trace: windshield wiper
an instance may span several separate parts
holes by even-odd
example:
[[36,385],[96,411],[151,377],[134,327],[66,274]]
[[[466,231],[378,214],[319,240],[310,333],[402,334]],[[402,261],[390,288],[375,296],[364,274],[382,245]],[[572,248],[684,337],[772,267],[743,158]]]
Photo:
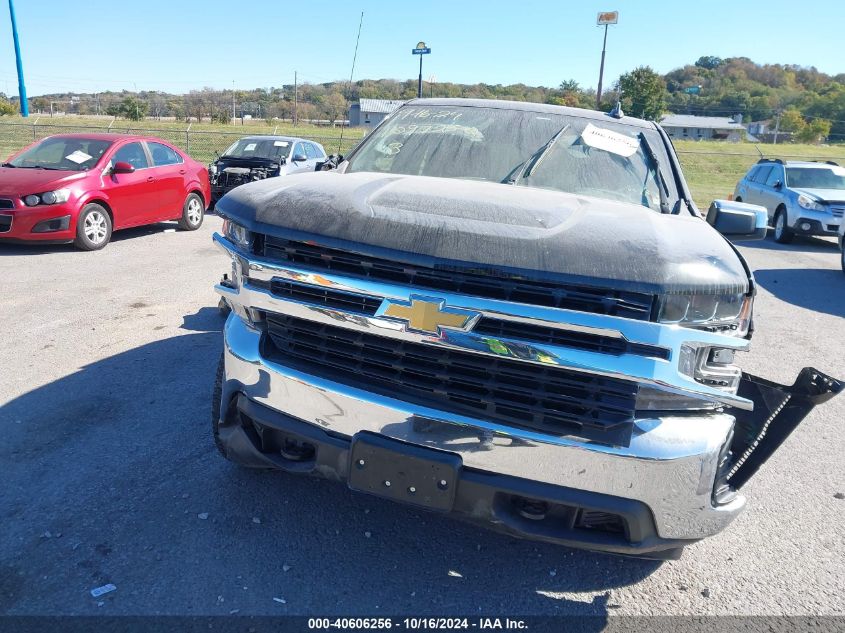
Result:
[[667,184],[661,168],[661,164],[658,158],[644,133],[640,131],[639,136],[643,148],[650,159],[653,163],[657,180],[660,199],[660,207],[661,213],[671,213],[671,209],[668,200],[669,192]]
[[9,162],[6,162],[1,165],[3,167],[16,168],[16,166]]
[[519,169],[515,176],[504,181],[513,185],[517,185],[520,179],[524,177],[530,176],[534,169],[536,169],[560,137],[570,126],[570,124],[566,124],[543,146],[530,156],[514,170]]

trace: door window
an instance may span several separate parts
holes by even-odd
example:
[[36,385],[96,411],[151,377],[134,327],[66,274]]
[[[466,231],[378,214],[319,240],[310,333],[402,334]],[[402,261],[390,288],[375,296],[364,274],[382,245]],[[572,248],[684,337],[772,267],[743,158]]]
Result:
[[131,165],[137,170],[149,167],[148,159],[140,142],[132,142],[120,147],[115,153],[112,160],[113,164],[119,162],[125,162]]
[[777,182],[783,183],[782,168],[778,166],[772,168],[765,182],[766,186],[770,187],[774,187]]
[[759,183],[764,183],[767,179],[773,168],[770,166],[762,166],[756,171],[751,178],[752,182]]
[[155,167],[163,166],[182,163],[182,158],[176,151],[169,147],[160,143],[154,142],[147,142],[153,161]]
[[320,157],[316,149],[313,144],[309,143],[304,143],[307,159],[314,159]]
[[308,156],[304,148],[304,143],[298,143],[294,146],[293,155],[294,157],[303,156]]

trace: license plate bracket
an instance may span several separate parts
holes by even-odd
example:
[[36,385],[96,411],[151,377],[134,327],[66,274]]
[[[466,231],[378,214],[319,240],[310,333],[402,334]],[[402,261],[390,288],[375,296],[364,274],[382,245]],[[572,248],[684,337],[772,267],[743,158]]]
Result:
[[462,462],[459,455],[409,444],[373,433],[362,432],[354,435],[351,447],[348,486],[354,490],[434,510],[449,511],[453,508]]

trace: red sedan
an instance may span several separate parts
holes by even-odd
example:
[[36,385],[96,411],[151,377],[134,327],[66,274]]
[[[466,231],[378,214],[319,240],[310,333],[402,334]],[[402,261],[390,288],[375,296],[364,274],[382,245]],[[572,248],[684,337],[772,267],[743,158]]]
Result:
[[193,231],[200,227],[210,198],[207,168],[161,139],[132,135],[99,133],[57,135],[46,138],[22,150],[0,166],[0,239],[36,241],[70,241],[83,250],[98,250],[109,242],[113,231],[167,220],[178,220],[180,228]]

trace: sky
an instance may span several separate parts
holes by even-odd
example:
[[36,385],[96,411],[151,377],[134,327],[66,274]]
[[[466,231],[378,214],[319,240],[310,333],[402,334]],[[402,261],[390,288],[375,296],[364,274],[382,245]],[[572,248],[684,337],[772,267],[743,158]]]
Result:
[[[594,25],[598,11],[619,11],[619,24],[609,27],[604,85],[609,86],[623,73],[643,64],[663,73],[707,55],[748,57],[759,63],[783,63],[813,66],[829,74],[845,73],[845,57],[837,52],[845,19],[845,0],[811,0],[805,5],[794,0],[739,1],[589,0],[511,0],[339,1],[253,0],[246,2],[207,0],[150,0],[122,2],[111,0],[14,0],[29,97],[47,93],[152,90],[180,93],[204,87],[246,89],[293,84],[295,70],[300,82],[318,83],[349,79],[360,16],[365,13],[353,79],[416,79],[419,59],[410,51],[422,39],[433,51],[424,58],[423,79],[444,82],[558,86],[563,80],[574,79],[583,87],[596,87],[604,28]],[[0,4],[0,92],[17,95],[17,78],[9,15],[5,1]]]

